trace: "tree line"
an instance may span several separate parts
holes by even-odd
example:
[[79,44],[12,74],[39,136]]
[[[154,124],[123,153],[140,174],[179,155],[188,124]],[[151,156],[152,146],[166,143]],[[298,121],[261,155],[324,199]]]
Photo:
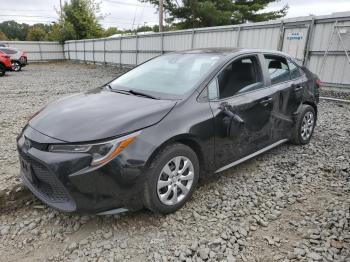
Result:
[[[47,24],[41,23],[31,25],[24,23],[18,23],[12,20],[0,23],[0,40],[41,41],[61,41],[106,37],[117,34],[132,34],[136,32],[159,31],[159,26],[143,26],[139,27],[134,30],[121,30],[116,27],[112,27],[105,29],[102,27],[100,22],[104,17],[100,13],[100,4],[93,0],[70,0],[65,3],[59,15],[59,20]],[[277,19],[285,16],[289,6],[285,6],[279,10],[267,12],[262,12],[269,4],[280,0],[184,0],[180,1],[176,0],[164,0],[164,7],[166,15],[166,31],[204,27],[231,25],[249,22],[256,22]],[[159,8],[159,0],[138,0],[141,2],[147,2]]]

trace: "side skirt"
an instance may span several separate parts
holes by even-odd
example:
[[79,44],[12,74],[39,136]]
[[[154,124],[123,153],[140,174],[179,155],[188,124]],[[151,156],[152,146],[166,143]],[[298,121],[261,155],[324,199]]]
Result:
[[275,147],[288,141],[288,139],[283,139],[268,146],[255,152],[255,153],[249,155],[236,161],[221,168],[215,171],[215,173],[218,173],[230,168],[248,160],[271,149]]
[[115,209],[99,213],[97,215],[101,216],[108,215],[113,215],[127,212],[129,210],[125,208],[118,208],[116,209]]

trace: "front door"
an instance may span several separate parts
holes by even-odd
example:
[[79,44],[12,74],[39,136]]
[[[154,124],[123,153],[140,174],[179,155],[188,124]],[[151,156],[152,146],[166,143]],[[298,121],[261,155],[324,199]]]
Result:
[[277,98],[275,90],[265,86],[260,60],[258,55],[239,57],[222,70],[218,76],[208,87],[211,108],[215,119],[215,154],[217,167],[222,167],[267,146],[271,143],[272,127],[272,113],[274,110]]

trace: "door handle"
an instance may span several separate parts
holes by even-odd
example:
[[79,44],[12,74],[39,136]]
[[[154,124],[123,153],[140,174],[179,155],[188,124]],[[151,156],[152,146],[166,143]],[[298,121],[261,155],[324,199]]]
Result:
[[272,102],[273,98],[271,97],[267,97],[269,98],[265,98],[260,101],[260,104],[264,106],[266,106]]
[[299,91],[303,89],[303,86],[295,85],[293,85],[294,89],[295,92]]
[[242,124],[246,122],[237,114],[230,110],[233,108],[227,103],[222,103],[219,107],[219,108],[224,114],[237,122]]

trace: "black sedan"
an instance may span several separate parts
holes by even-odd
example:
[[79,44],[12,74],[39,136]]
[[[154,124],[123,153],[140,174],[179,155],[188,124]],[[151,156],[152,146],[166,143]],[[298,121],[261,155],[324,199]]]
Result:
[[126,210],[135,210],[146,208],[158,213],[170,213],[180,208],[188,201],[197,185],[199,178],[218,173],[281,144],[288,141],[301,145],[309,143],[316,125],[319,79],[305,67],[301,67],[287,54],[272,51],[235,49],[202,49],[167,54],[151,60],[122,75],[106,85],[88,92],[70,96],[51,103],[33,116],[17,139],[23,182],[37,197],[50,206],[66,212],[89,212],[103,214],[111,214]]

